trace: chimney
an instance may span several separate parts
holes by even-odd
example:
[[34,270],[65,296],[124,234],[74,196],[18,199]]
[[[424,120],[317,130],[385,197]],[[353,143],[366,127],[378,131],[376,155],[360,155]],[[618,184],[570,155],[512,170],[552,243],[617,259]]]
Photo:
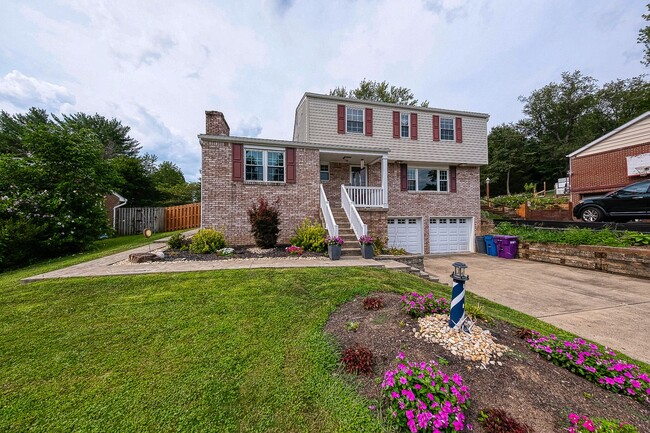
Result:
[[222,112],[216,111],[205,111],[206,119],[206,135],[213,135],[230,136],[230,130],[229,126],[226,121],[224,116]]

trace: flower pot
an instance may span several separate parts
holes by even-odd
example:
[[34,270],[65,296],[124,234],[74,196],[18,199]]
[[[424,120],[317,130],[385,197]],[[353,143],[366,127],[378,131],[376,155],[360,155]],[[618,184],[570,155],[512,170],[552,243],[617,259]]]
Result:
[[361,249],[362,255],[364,259],[372,259],[374,256],[374,248],[372,244],[361,244]]
[[328,255],[331,260],[339,260],[341,256],[342,252],[342,248],[341,245],[336,244],[332,245],[333,244],[328,244]]

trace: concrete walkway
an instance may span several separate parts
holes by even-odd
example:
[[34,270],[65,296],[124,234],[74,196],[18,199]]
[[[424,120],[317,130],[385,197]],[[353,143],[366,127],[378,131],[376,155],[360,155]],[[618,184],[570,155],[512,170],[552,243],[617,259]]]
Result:
[[441,283],[451,283],[452,262],[461,261],[468,265],[467,273],[470,277],[466,289],[480,296],[525,313],[585,338],[598,342],[650,364],[650,281],[600,272],[524,260],[508,260],[481,254],[461,254],[449,256],[430,256],[425,259],[425,271],[440,278]]

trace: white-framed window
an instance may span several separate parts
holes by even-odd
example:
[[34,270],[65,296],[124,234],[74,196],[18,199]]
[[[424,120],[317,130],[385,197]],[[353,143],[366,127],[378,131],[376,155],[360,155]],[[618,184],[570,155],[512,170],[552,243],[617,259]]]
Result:
[[284,150],[272,150],[252,148],[245,148],[245,181],[252,181],[275,182],[285,182],[285,154]]
[[364,110],[361,108],[357,108],[347,107],[346,112],[346,129],[348,133],[364,133]]
[[454,118],[440,118],[440,136],[442,140],[454,140]]
[[330,180],[330,173],[329,164],[320,164],[320,181],[322,182],[326,182]]
[[407,190],[412,191],[424,191],[449,192],[448,169],[431,168],[409,167],[407,171]]
[[408,138],[410,133],[410,123],[409,114],[401,113],[400,116],[400,136],[406,138]]

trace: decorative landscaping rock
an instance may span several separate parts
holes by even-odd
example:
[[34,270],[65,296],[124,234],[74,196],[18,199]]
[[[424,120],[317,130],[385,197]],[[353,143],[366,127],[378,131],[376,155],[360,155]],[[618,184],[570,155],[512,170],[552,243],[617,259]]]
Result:
[[508,349],[506,346],[500,345],[495,342],[489,330],[484,330],[477,325],[473,327],[471,333],[467,333],[460,331],[451,329],[448,324],[448,315],[434,314],[418,318],[419,330],[414,328],[415,337],[423,339],[429,342],[440,344],[453,354],[467,361],[480,362],[483,369],[488,365],[500,364],[502,363],[493,359],[500,358]]
[[143,253],[134,253],[129,255],[129,262],[134,263],[143,263],[148,262],[159,261],[163,259],[155,253],[149,252],[145,252]]

